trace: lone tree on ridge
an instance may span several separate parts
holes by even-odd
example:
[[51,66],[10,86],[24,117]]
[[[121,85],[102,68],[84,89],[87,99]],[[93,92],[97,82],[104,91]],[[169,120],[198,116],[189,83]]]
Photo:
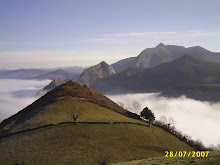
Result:
[[78,123],[76,122],[77,120],[84,112],[83,108],[81,104],[82,104],[78,99],[78,101],[71,99],[66,99],[68,100],[64,100],[60,102],[59,102],[56,108],[60,110],[58,111],[64,111],[62,112],[69,114],[67,115],[71,115],[72,120],[73,118],[74,124]]
[[141,115],[140,116],[147,120],[148,120],[149,124],[150,127],[155,119],[155,116],[153,112],[149,109],[147,108],[149,107],[145,107],[141,113]]

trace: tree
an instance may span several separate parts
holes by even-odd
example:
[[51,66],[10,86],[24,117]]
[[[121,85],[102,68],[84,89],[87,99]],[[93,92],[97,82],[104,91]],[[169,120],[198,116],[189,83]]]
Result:
[[81,104],[83,104],[78,100],[71,99],[67,99],[62,101],[61,101],[57,104],[56,108],[57,108],[61,111],[68,113],[70,115],[74,122],[75,125],[77,120],[82,114],[83,112],[83,109]]
[[80,110],[82,109],[77,109],[76,107],[72,107],[72,110],[71,115],[74,121],[74,124],[76,124],[76,120],[80,117],[82,111]]
[[147,107],[142,110],[144,111],[142,111],[140,116],[147,120],[148,120],[149,124],[150,127],[155,119],[155,116],[153,112],[149,109],[147,108],[149,107]]

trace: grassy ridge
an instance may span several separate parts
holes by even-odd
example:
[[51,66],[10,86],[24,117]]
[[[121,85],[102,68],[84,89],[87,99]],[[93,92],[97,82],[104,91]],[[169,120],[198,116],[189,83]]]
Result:
[[66,124],[64,125],[42,129],[3,139],[0,142],[0,156],[0,164],[12,164],[16,162],[20,163],[33,164],[95,164],[95,153],[96,147],[101,147],[107,150],[111,156],[110,157],[110,162],[115,163],[125,161],[141,159],[164,155],[164,151],[169,150],[188,150],[194,150],[186,144],[167,132],[157,127],[145,127],[137,125],[123,124],[117,124],[113,125],[109,124],[79,124],[75,125],[71,124]]
[[130,118],[127,117],[121,114],[104,107],[98,106],[100,105],[95,104],[83,99],[74,99],[68,98],[70,99],[63,99],[56,102],[45,107],[38,109],[33,110],[33,111],[25,116],[20,118],[20,121],[13,125],[8,132],[9,133],[15,132],[27,129],[31,129],[45,125],[51,124],[55,124],[63,122],[72,122],[73,120],[71,115],[72,109],[66,108],[66,106],[65,105],[71,102],[74,106],[75,107],[79,108],[82,113],[80,115],[77,121],[84,122],[132,122],[146,124],[144,122]]
[[101,106],[106,107],[114,111],[118,112],[122,114],[126,114],[129,112],[115,103],[111,100],[100,93],[94,90],[88,88],[84,86],[81,86],[75,82],[69,81],[68,82],[61,85],[53,90],[49,92],[44,96],[37,100],[32,104],[28,106],[16,114],[7,119],[0,123],[0,132],[4,130],[4,127],[6,127],[11,124],[15,122],[15,123],[22,118],[26,118],[30,117],[30,114],[34,116],[37,113],[49,105],[57,102],[61,98],[66,97],[79,98],[88,100],[93,102]]

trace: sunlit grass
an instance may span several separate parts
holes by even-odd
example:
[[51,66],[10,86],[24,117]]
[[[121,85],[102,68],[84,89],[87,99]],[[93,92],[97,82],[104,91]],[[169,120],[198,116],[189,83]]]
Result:
[[155,126],[150,127],[128,124],[78,124],[75,125],[71,124],[66,124],[34,131],[31,132],[13,136],[1,140],[0,147],[0,156],[0,164],[6,164],[4,163],[12,164],[15,162],[31,164],[64,164],[68,163],[77,164],[77,163],[84,164],[95,164],[94,153],[96,147],[101,147],[106,149],[111,153],[110,162],[113,163],[124,161],[143,159],[164,155],[164,151],[169,150],[175,151],[178,150],[194,150],[186,144],[167,132]]

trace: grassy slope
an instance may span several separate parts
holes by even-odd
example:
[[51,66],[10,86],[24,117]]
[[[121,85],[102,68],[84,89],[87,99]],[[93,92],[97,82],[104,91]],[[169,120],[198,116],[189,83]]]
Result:
[[119,113],[113,111],[109,109],[90,102],[86,100],[80,99],[75,99],[71,98],[73,99],[63,99],[56,102],[45,107],[40,109],[36,109],[22,118],[20,118],[20,121],[15,124],[11,127],[9,131],[10,133],[20,131],[26,129],[30,129],[49,124],[55,124],[63,122],[73,122],[72,115],[71,117],[71,112],[72,110],[65,107],[65,104],[68,104],[70,101],[75,107],[80,108],[81,113],[77,121],[84,122],[124,122],[122,121],[128,122],[132,122],[145,124],[144,122],[129,118]]
[[6,127],[14,123],[16,124],[20,122],[21,118],[25,118],[29,119],[31,113],[32,117],[33,116],[47,106],[56,103],[61,98],[65,97],[78,98],[88,100],[95,103],[108,108],[114,111],[127,115],[128,111],[124,109],[100,93],[96,91],[83,86],[78,85],[78,84],[71,81],[61,85],[48,93],[44,96],[39,99],[32,104],[28,106],[21,111],[0,123],[0,133]]
[[143,160],[132,161],[128,162],[123,162],[115,164],[113,165],[146,165],[150,164],[159,165],[170,164],[174,165],[181,164],[179,165],[194,164],[198,164],[215,165],[219,165],[220,163],[220,151],[214,151],[210,152],[207,158],[194,157],[176,158],[167,158],[163,156],[155,158],[151,158]]
[[170,150],[174,151],[179,150],[194,150],[186,144],[167,132],[157,127],[150,127],[128,124],[78,124],[76,125],[70,124],[61,125],[42,129],[18,135],[16,135],[0,140],[0,164],[12,164],[16,162],[20,163],[35,164],[94,164],[95,160],[94,158],[96,147],[101,147],[107,150],[111,156],[110,162],[115,163],[125,161],[150,158],[151,157],[160,156],[164,155],[164,150]]
[[[164,150],[194,150],[192,148],[169,133],[157,127],[150,127],[131,124],[83,124],[79,123],[76,125],[70,124],[65,124],[42,128],[0,139],[0,164],[12,164],[16,162],[20,163],[33,164],[95,164],[94,155],[97,146],[106,150],[112,155],[110,162],[114,163],[136,159],[145,159],[151,157],[160,156],[164,155]],[[87,122],[93,121],[102,122],[115,122],[122,121],[140,123],[140,121],[126,117],[120,113],[126,111],[104,96],[97,92],[88,88],[79,86],[75,83],[69,82],[55,89],[13,117],[8,121],[2,124],[2,126],[12,121],[13,125],[5,132],[9,133],[27,129],[34,128],[48,124],[72,121],[71,114],[74,108],[80,109],[82,112],[78,121]],[[73,108],[68,108],[69,103],[73,104]],[[113,107],[113,110],[108,108]],[[102,106],[107,106],[107,108]]]

